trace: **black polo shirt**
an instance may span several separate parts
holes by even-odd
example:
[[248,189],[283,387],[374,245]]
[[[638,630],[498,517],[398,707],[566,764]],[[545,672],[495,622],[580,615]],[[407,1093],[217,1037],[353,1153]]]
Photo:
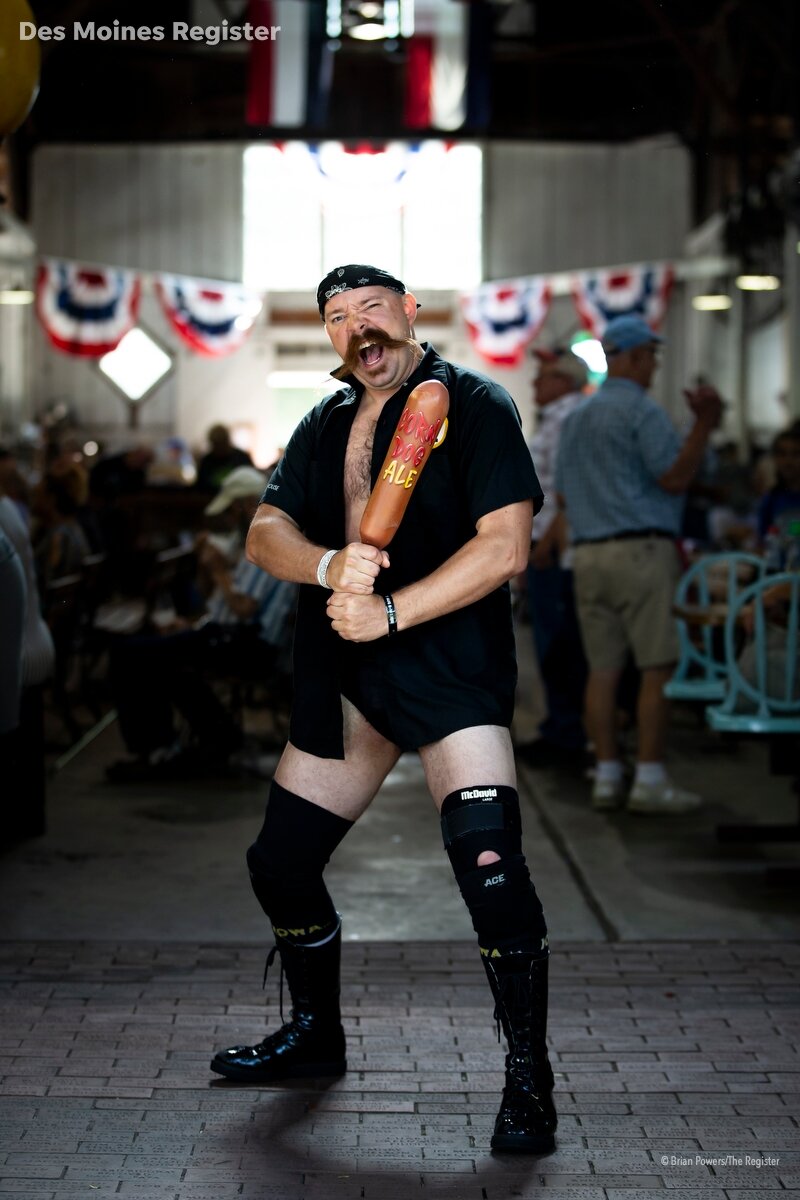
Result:
[[[323,758],[344,757],[340,695],[355,668],[369,678],[374,702],[392,714],[393,740],[406,749],[436,741],[457,729],[480,724],[510,725],[517,674],[509,589],[507,583],[472,605],[374,642],[350,644],[333,631],[326,611],[327,591],[315,585],[301,585],[294,645],[294,703],[289,739],[298,748]],[[475,536],[477,521],[487,513],[530,498],[539,510],[543,496],[522,432],[519,413],[508,392],[486,377],[444,361],[430,345],[423,344],[424,357],[406,383],[386,402],[377,420],[370,473],[373,487],[409,393],[424,380],[437,379],[449,389],[448,433],[420,475],[402,522],[388,550],[392,566],[380,573],[375,590],[385,595],[427,576]],[[348,439],[363,388],[358,382],[324,399],[301,420],[261,500],[286,512],[310,540],[331,549],[345,545],[344,463]]]

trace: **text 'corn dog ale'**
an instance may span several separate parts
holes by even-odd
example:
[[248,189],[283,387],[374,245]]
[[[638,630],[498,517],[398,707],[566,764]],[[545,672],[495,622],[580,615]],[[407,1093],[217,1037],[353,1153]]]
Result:
[[381,549],[389,545],[399,526],[418,480],[432,452],[445,438],[450,397],[447,390],[439,381],[429,380],[417,385],[410,394],[364,512],[360,526],[361,541]]

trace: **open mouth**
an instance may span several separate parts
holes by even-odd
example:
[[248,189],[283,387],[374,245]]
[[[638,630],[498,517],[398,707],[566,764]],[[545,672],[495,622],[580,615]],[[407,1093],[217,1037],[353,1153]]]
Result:
[[371,342],[365,342],[359,348],[358,352],[360,361],[366,366],[370,367],[378,364],[382,359],[384,352],[384,347]]

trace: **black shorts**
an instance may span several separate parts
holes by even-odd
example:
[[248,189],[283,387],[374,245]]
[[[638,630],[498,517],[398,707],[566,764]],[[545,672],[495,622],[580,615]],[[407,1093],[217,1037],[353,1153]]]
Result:
[[358,647],[359,652],[349,655],[341,677],[341,693],[360,712],[379,734],[404,751],[414,750],[437,741],[461,729],[489,725],[510,728],[514,707],[514,692],[499,695],[454,678],[447,678],[434,670],[426,674],[424,685],[407,687],[388,681],[381,664]]

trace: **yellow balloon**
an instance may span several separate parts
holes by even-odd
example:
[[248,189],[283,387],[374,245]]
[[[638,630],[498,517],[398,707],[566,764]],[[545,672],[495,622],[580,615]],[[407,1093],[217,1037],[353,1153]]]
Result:
[[26,0],[0,0],[0,137],[11,133],[21,125],[31,108],[38,92],[40,60],[40,49],[38,37],[24,42],[20,35],[20,23],[33,21],[33,15]]

